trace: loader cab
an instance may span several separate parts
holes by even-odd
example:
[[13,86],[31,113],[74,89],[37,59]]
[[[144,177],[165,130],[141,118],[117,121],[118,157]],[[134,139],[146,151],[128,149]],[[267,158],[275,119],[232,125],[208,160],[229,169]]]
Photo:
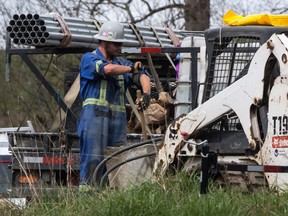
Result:
[[247,73],[250,62],[258,48],[270,38],[272,34],[276,33],[278,34],[287,32],[287,28],[274,27],[270,26],[240,26],[236,27],[226,27],[206,30],[205,35],[207,47],[208,61],[208,66],[206,74],[205,88],[202,100],[202,103],[208,100],[239,78]]
[[[279,34],[288,32],[288,28],[268,26],[246,26],[228,27],[210,29],[205,31],[205,37],[207,49],[208,60],[208,64],[204,83],[201,83],[204,89],[202,95],[199,95],[198,99],[203,103],[207,101],[236,81],[247,74],[251,60],[258,49],[263,44],[275,33]],[[205,135],[209,143],[217,143],[214,150],[219,151],[220,147],[222,149],[222,153],[226,153],[224,149],[228,149],[230,155],[234,145],[235,153],[243,153],[249,146],[246,138],[241,126],[241,123],[236,115],[232,113],[215,120],[205,131]],[[267,113],[268,97],[263,102],[263,106],[258,109],[258,119],[262,136],[264,140],[267,129],[267,115],[259,114],[262,112]],[[232,141],[236,135],[239,139],[237,144]],[[274,77],[277,72],[277,68],[274,68]],[[270,79],[271,86],[273,82],[273,78]]]

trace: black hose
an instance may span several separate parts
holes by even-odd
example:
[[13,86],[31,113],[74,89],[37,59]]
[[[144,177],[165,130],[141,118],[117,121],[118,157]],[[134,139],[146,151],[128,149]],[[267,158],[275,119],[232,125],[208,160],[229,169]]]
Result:
[[156,152],[151,152],[153,153],[148,153],[136,156],[125,160],[118,163],[113,166],[108,170],[105,173],[101,178],[100,183],[100,188],[102,188],[104,183],[105,177],[106,179],[108,175],[114,170],[120,166],[128,162],[142,158],[151,156],[155,156],[156,154]]
[[99,170],[103,165],[104,164],[109,160],[113,158],[117,155],[133,148],[135,148],[141,146],[145,144],[149,144],[149,143],[157,141],[161,141],[162,139],[162,137],[158,138],[152,139],[145,141],[141,142],[131,145],[130,145],[119,150],[113,153],[102,160],[96,168],[94,172],[93,173],[92,179],[96,181],[96,177]]

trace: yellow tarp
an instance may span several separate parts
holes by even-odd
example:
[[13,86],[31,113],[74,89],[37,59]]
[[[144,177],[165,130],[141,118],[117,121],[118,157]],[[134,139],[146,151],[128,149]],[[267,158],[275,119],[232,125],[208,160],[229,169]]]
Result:
[[255,14],[244,16],[244,17],[235,13],[234,11],[230,10],[223,16],[222,20],[225,24],[233,26],[253,25],[261,25],[280,26],[288,26],[288,14],[275,15],[269,14]]

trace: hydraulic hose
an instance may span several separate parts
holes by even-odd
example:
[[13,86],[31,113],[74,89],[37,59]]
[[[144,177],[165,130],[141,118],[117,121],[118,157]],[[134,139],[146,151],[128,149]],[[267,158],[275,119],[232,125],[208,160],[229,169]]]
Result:
[[143,145],[152,143],[156,141],[161,141],[162,139],[162,137],[158,138],[152,139],[145,141],[141,142],[133,144],[134,145],[130,145],[119,150],[106,157],[104,160],[102,160],[96,168],[93,174],[92,179],[95,180],[96,180],[96,177],[99,170],[105,163],[119,154],[120,154],[126,151]]
[[102,188],[104,183],[105,177],[106,179],[108,175],[114,170],[120,166],[131,161],[139,159],[146,157],[155,156],[156,154],[156,152],[151,152],[153,153],[148,153],[139,155],[125,160],[118,163],[113,166],[108,170],[105,173],[101,178],[100,183],[100,188]]

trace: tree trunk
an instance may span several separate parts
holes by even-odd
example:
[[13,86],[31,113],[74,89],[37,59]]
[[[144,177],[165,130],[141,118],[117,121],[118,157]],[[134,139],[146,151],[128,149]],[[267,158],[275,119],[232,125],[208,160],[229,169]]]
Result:
[[187,30],[202,31],[209,28],[210,20],[210,0],[185,0],[185,7],[184,11],[185,23],[185,27]]

